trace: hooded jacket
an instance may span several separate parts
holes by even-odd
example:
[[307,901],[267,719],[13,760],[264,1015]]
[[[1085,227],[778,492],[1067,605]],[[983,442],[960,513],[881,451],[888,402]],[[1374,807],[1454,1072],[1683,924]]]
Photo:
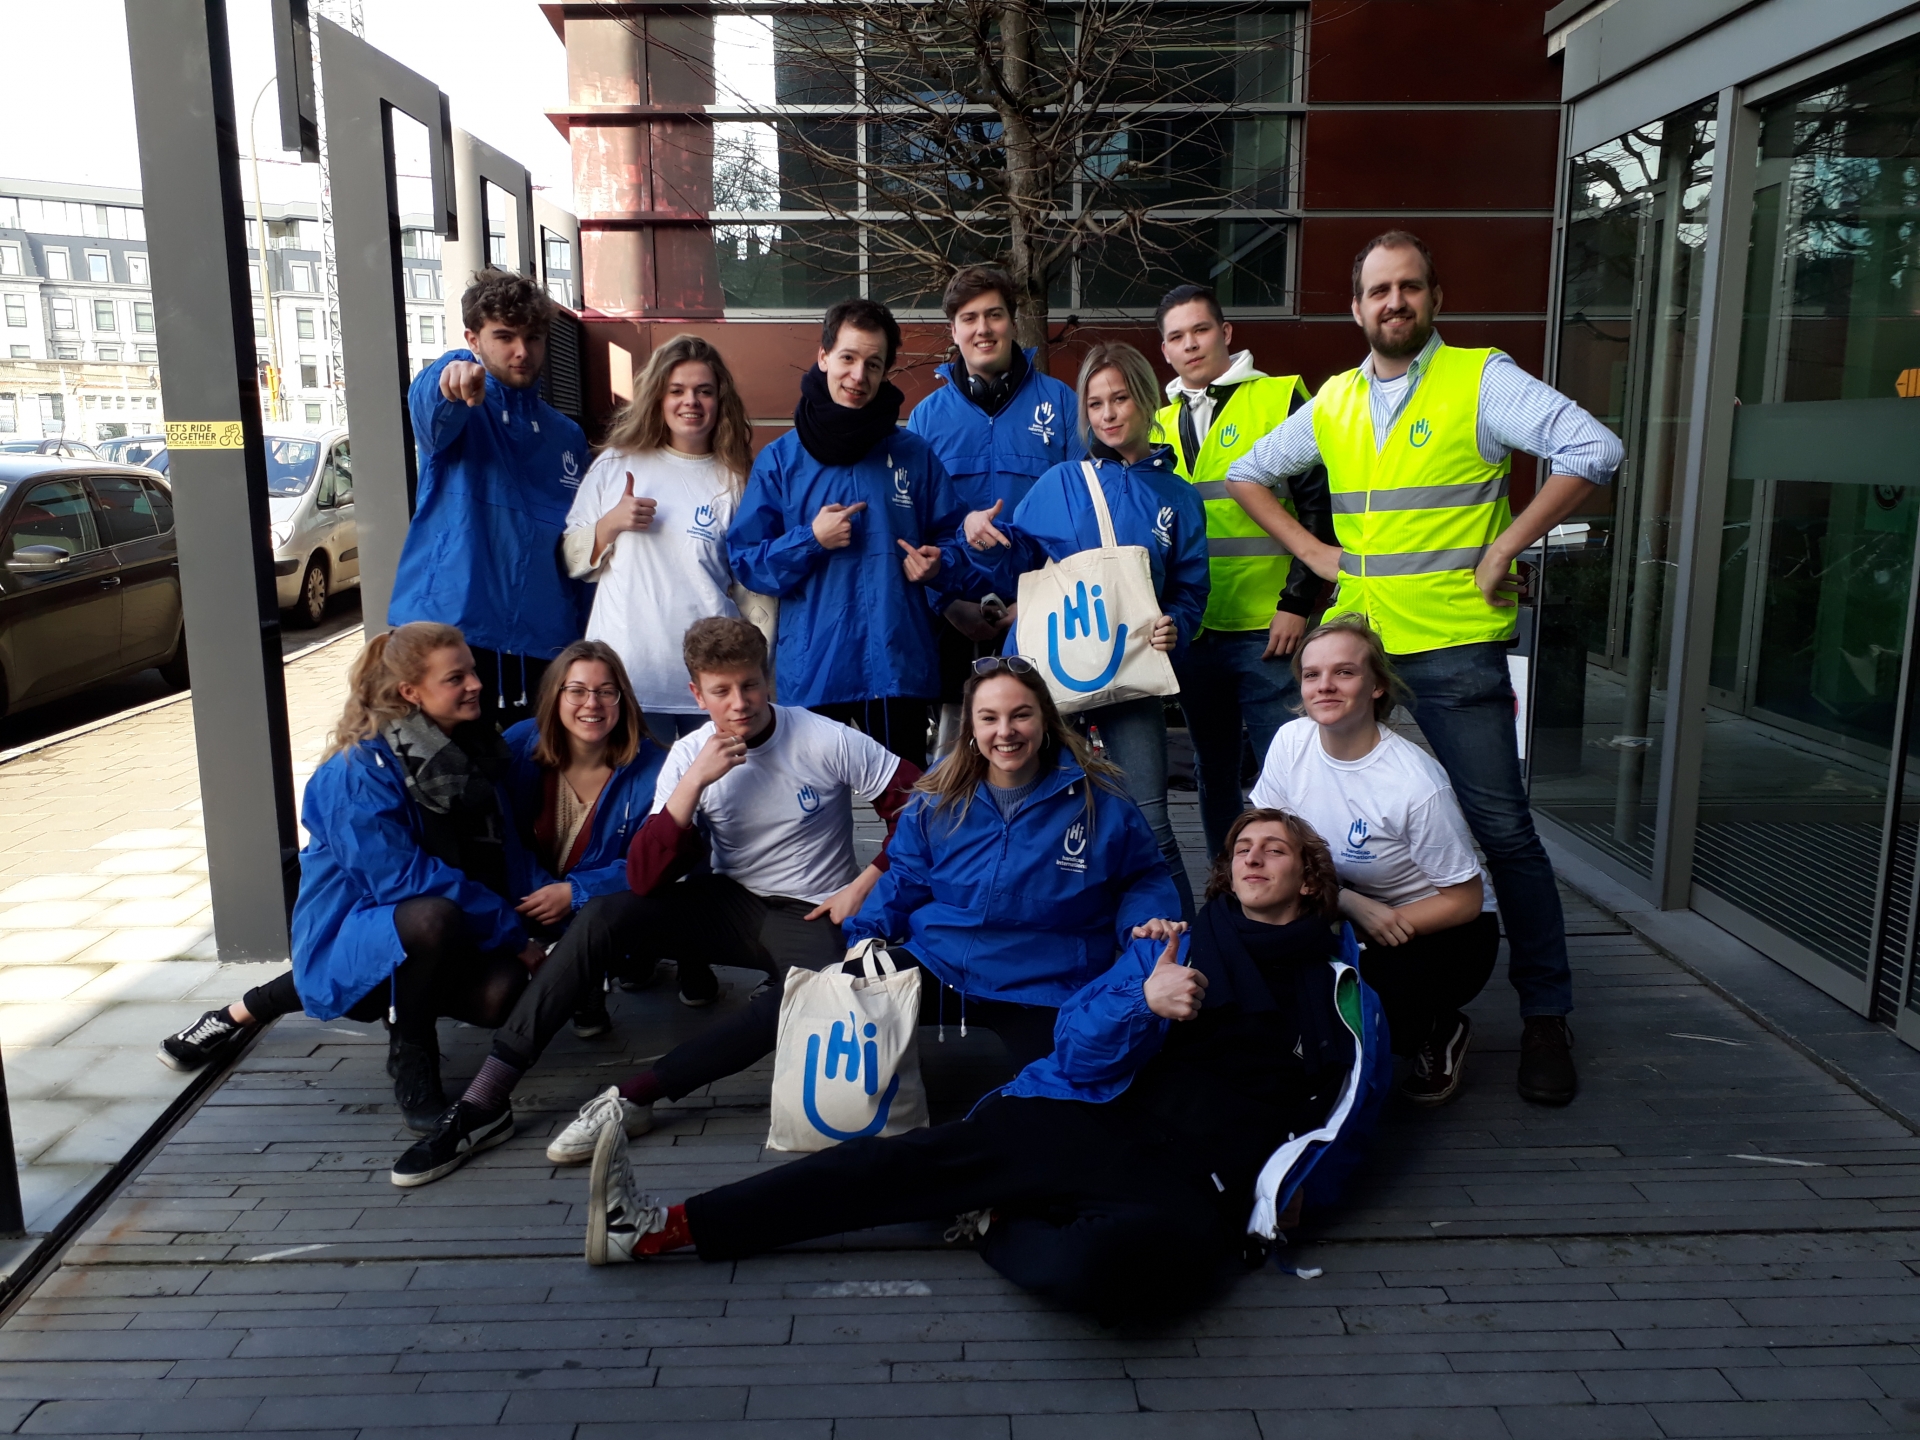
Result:
[[1063,753],[1008,822],[983,783],[964,811],[936,809],[934,795],[917,792],[903,813],[887,849],[891,864],[859,912],[844,926],[848,945],[874,935],[910,949],[939,982],[970,998],[988,998],[1032,1006],[1058,1006],[1108,969],[1131,940],[1131,928],[1150,919],[1177,917],[1181,906],[1165,863],[1138,807],[1129,799],[1096,784],[1092,824],[1087,817],[1088,779],[1072,756]]
[[[301,883],[292,918],[291,943],[295,981],[305,1012],[316,1019],[335,1019],[388,978],[405,957],[392,915],[404,900],[432,896],[458,904],[481,951],[522,949],[528,937],[510,901],[423,848],[423,814],[407,792],[400,762],[384,740],[375,736],[330,757],[315,770],[304,792],[301,820],[310,837],[301,854]],[[505,826],[509,894],[522,897],[531,890],[532,867],[513,825]],[[512,813],[504,785],[499,788],[502,814]]]
[[387,617],[389,625],[428,620],[458,626],[471,647],[548,660],[583,633],[592,593],[567,575],[560,548],[566,517],[590,458],[581,427],[541,400],[536,390],[510,388],[488,373],[482,406],[447,400],[439,391],[440,374],[450,362],[475,360],[472,351],[458,348],[445,354],[413,380],[407,400],[420,462],[416,510],[405,541]]
[[[572,907],[576,912],[596,896],[627,891],[627,850],[633,838],[651,810],[657,777],[667,752],[644,734],[634,760],[614,771],[603,788],[586,823],[587,843],[582,857],[565,878],[573,893]],[[546,803],[546,771],[533,756],[539,740],[538,721],[529,719],[509,728],[503,737],[513,756],[507,782],[510,817],[526,852],[531,875],[530,890],[558,882],[539,861],[533,830]]]
[[967,510],[990,508],[995,500],[1005,500],[1008,512],[1018,505],[1037,478],[1055,465],[1085,457],[1076,429],[1077,401],[1073,388],[1036,368],[1033,350],[1026,350],[1027,373],[999,413],[990,416],[966,393],[964,363],[957,360],[935,371],[947,382],[921,400],[910,414],[906,428],[927,441],[946,468]]
[[[781,703],[807,707],[877,698],[938,695],[935,607],[959,595],[953,581],[967,576],[958,530],[966,511],[940,461],[922,437],[898,430],[851,466],[826,465],[810,456],[793,430],[761,449],[727,537],[732,574],[746,589],[780,598],[774,667]],[[845,549],[827,550],[812,533],[812,521],[825,504],[864,502],[868,508],[851,516],[852,541]],[[924,585],[910,584],[902,571],[902,540],[913,546],[940,544],[944,559],[939,573]]]
[[[1200,629],[1210,588],[1205,511],[1192,486],[1176,474],[1170,447],[1160,446],[1131,466],[1110,458],[1093,461],[1110,510],[1118,545],[1145,547],[1161,611],[1176,621],[1179,649],[1191,641]],[[982,551],[964,549],[969,561],[1001,595],[1013,598],[1021,574],[1101,544],[1098,523],[1080,461],[1053,466],[1037,481],[1008,519],[996,523],[1011,545]],[[1009,631],[1005,652],[1014,653],[1016,632]]]

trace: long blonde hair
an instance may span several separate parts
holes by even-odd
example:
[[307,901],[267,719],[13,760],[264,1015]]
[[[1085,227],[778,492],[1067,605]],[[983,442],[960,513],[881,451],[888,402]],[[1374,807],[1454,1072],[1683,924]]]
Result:
[[679,333],[654,350],[634,385],[634,399],[615,416],[604,441],[607,453],[638,454],[667,448],[671,437],[663,416],[666,387],[674,368],[685,363],[703,363],[711,369],[716,386],[717,420],[712,438],[713,455],[727,473],[731,489],[736,499],[742,494],[752,463],[751,426],[736,384],[718,349],[703,337]]
[[419,684],[425,677],[432,653],[453,646],[467,648],[463,633],[454,626],[433,622],[411,622],[369,640],[349,670],[349,694],[340,718],[328,738],[323,760],[377,735],[388,722],[403,718],[416,708],[399,695],[400,684]]

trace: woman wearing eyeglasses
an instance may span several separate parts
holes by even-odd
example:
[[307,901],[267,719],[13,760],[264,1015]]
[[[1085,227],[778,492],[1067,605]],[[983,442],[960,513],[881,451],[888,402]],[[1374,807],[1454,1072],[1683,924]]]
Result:
[[[1181,932],[1180,899],[1151,830],[1111,765],[1096,757],[1061,717],[1041,677],[1023,657],[978,659],[963,694],[963,723],[955,753],[918,781],[888,846],[889,866],[844,932],[849,945],[871,937],[888,941],[896,964],[924,968],[920,1023],[987,1028],[997,1033],[1017,1067],[1052,1053],[1058,1008],[1084,985],[1103,975],[1134,937],[1168,938]],[[742,1011],[684,1043],[651,1067],[591,1100],[547,1150],[557,1164],[589,1160],[602,1122],[617,1117],[630,1135],[648,1129],[655,1100],[675,1100],[760,1060],[775,1050],[782,991],[777,985],[759,992]]]

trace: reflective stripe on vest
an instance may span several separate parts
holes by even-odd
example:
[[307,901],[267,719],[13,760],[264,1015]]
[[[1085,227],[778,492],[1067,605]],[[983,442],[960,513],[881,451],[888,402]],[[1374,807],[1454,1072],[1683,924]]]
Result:
[[1291,375],[1248,380],[1236,386],[1215,412],[1190,475],[1178,444],[1181,398],[1162,408],[1155,416],[1159,437],[1173,446],[1177,473],[1193,483],[1207,515],[1210,591],[1202,628],[1225,631],[1267,630],[1292,566],[1290,554],[1264,531],[1227,491],[1225,477],[1228,467],[1286,419],[1297,397],[1304,399],[1308,393],[1301,378]]
[[1356,611],[1368,617],[1390,653],[1405,654],[1513,636],[1516,611],[1487,604],[1473,576],[1488,546],[1512,523],[1507,495],[1509,460],[1490,465],[1479,453],[1477,423],[1481,373],[1493,351],[1440,346],[1383,442],[1376,445],[1366,376],[1358,368],[1331,378],[1314,397],[1315,437],[1328,472],[1336,535],[1343,549],[1340,587],[1328,612]]

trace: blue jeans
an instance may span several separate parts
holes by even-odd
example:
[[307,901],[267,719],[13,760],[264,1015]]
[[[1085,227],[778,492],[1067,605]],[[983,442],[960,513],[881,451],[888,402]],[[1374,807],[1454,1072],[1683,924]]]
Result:
[[1191,920],[1195,911],[1192,892],[1171,823],[1167,803],[1167,734],[1163,701],[1157,696],[1085,710],[1070,719],[1084,733],[1090,725],[1098,728],[1106,759],[1122,771],[1127,794],[1138,804],[1169,868],[1183,908],[1181,918]]
[[1484,642],[1391,657],[1396,671],[1414,694],[1408,707],[1447,773],[1468,824],[1487,861],[1510,952],[1509,979],[1519,995],[1522,1016],[1563,1015],[1571,1011],[1573,998],[1562,911],[1550,862],[1534,828],[1517,753],[1513,691],[1503,642]]
[[1257,763],[1262,762],[1277,730],[1295,716],[1291,708],[1299,699],[1290,657],[1261,658],[1268,641],[1268,631],[1204,631],[1175,658],[1175,666],[1181,687],[1180,701],[1193,746],[1200,811],[1209,862],[1219,855],[1232,822],[1245,809],[1241,784],[1242,731],[1250,739]]

